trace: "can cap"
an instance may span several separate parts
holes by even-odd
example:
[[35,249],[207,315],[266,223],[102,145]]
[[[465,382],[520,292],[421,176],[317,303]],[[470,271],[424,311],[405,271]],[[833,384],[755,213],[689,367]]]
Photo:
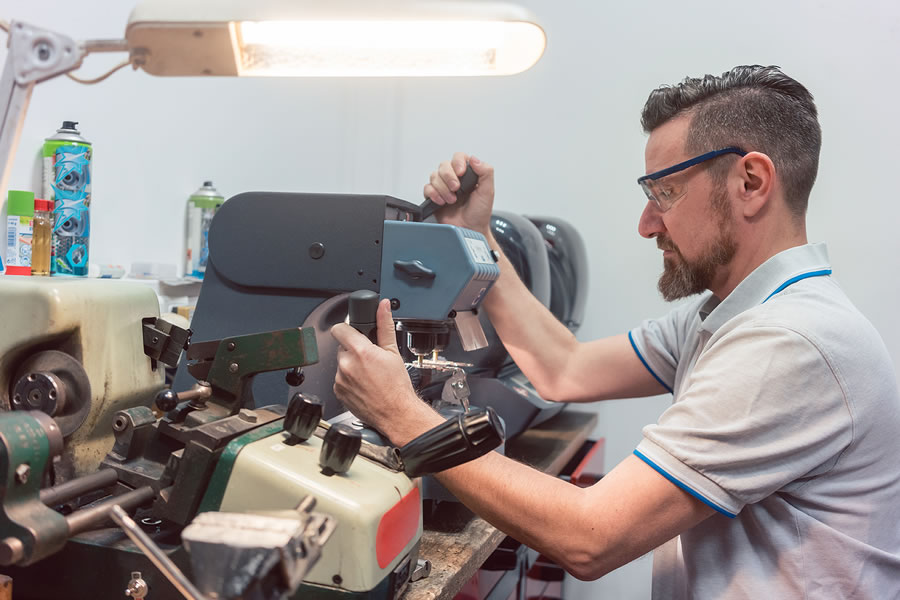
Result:
[[34,212],[34,193],[29,191],[8,190],[8,214],[11,216],[33,216]]
[[49,212],[54,210],[53,202],[50,200],[35,198],[34,201],[34,211],[44,211]]

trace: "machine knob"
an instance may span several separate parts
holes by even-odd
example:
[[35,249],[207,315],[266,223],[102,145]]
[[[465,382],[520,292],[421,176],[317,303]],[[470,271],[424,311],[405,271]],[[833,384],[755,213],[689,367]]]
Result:
[[290,400],[284,420],[284,429],[289,435],[287,443],[291,445],[303,442],[310,438],[315,431],[323,415],[323,406],[320,400],[316,396],[297,393]]
[[411,478],[442,471],[482,456],[502,443],[505,435],[503,422],[491,407],[483,408],[478,407],[452,418],[414,439],[399,449],[405,472]]
[[376,315],[378,306],[380,299],[378,294],[369,290],[358,290],[350,294],[348,312],[350,325],[368,337],[373,343],[377,343],[377,336]]
[[162,412],[168,412],[176,408],[179,401],[177,394],[172,389],[165,389],[158,393],[155,400],[156,405]]
[[296,367],[296,368],[289,370],[286,375],[285,378],[287,384],[292,387],[298,387],[304,383],[305,379],[305,375],[300,367]]
[[319,463],[322,468],[322,473],[329,476],[339,473],[343,473],[348,470],[360,449],[362,436],[359,431],[345,424],[336,424],[331,426],[325,435],[319,459]]

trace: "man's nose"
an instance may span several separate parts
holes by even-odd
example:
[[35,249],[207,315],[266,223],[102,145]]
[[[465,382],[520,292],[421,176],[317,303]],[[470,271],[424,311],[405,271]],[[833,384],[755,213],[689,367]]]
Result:
[[638,228],[639,233],[641,236],[649,239],[657,236],[665,231],[665,225],[662,218],[662,213],[653,201],[648,200],[640,217]]

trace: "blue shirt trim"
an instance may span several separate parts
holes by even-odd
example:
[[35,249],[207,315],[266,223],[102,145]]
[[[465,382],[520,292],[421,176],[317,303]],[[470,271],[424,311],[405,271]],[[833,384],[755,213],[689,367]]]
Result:
[[762,303],[766,302],[773,296],[782,291],[794,283],[807,278],[819,276],[825,276],[833,274],[831,268],[822,270],[810,272],[798,275],[786,281],[782,284],[765,299]]
[[730,518],[736,518],[737,515],[730,512],[718,506],[695,491],[682,482],[672,476],[636,449],[632,452],[668,480],[684,491],[688,493],[692,496],[718,512]]
[[632,335],[632,332],[629,331],[628,336],[630,342],[635,352],[642,363],[645,367],[650,373],[669,393],[673,393],[673,390],[654,372],[641,354],[637,347]]

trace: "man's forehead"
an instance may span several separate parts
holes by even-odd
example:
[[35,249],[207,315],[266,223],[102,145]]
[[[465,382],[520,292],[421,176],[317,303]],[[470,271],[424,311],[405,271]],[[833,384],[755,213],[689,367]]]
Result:
[[646,145],[645,156],[646,173],[656,172],[686,159],[684,152],[685,141],[690,123],[690,116],[685,115],[669,120],[652,131]]

